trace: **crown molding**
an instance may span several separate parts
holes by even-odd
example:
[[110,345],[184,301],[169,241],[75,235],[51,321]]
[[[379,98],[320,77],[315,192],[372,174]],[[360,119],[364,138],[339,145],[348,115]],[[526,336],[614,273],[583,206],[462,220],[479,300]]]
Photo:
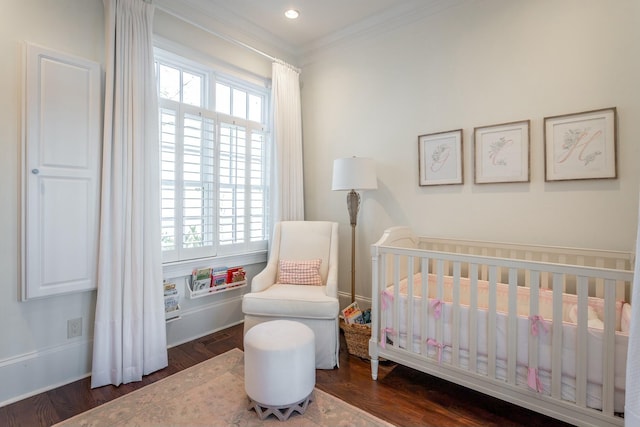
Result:
[[200,27],[236,40],[262,51],[274,57],[282,57],[287,60],[299,58],[299,52],[290,44],[251,22],[223,7],[218,6],[213,11],[206,0],[154,0],[154,4],[161,10]]
[[376,14],[336,32],[307,44],[301,48],[297,48],[290,43],[276,36],[263,28],[222,6],[217,6],[213,11],[208,0],[154,0],[154,4],[161,10],[201,27],[234,39],[275,57],[279,57],[296,65],[307,65],[319,59],[326,54],[347,46],[353,42],[367,39],[437,14],[461,4],[478,0],[415,0],[403,3]]
[[447,10],[475,0],[418,0],[408,3],[404,3],[400,6],[368,18],[331,35],[317,40],[309,44],[299,53],[302,66],[311,64],[325,55],[347,47],[354,42],[368,39],[429,17],[437,15]]

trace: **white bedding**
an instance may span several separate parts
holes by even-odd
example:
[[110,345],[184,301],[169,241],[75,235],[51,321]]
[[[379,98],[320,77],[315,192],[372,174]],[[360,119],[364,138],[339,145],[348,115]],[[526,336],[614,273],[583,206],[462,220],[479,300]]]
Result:
[[[413,335],[411,351],[439,359],[444,364],[452,363],[452,321],[453,279],[445,275],[441,298],[437,298],[438,290],[436,275],[429,275],[428,292],[428,316],[425,320],[420,315],[422,304],[421,294],[422,278],[418,272],[414,277],[413,296]],[[603,299],[589,297],[590,326],[588,330],[587,379],[587,405],[592,408],[601,408],[603,354],[602,331]],[[382,292],[382,323],[386,337],[381,340],[390,343],[397,337],[398,345],[407,350],[408,312],[408,284],[406,279],[398,284],[399,303],[394,303],[394,287],[390,286]],[[575,308],[577,300],[575,295],[563,294],[562,399],[575,401],[575,386],[576,344]],[[543,319],[538,325],[538,380],[543,394],[551,394],[552,291],[539,289],[539,313]],[[532,322],[529,318],[529,288],[518,286],[517,329],[516,383],[526,386],[528,378],[529,358],[529,342],[532,331]],[[628,335],[620,331],[623,302],[616,302],[615,369],[614,385],[615,389],[614,406],[616,412],[624,412],[625,373]],[[496,377],[506,381],[508,285],[497,284],[496,348]],[[489,283],[485,281],[478,280],[478,310],[476,324],[477,350],[477,373],[487,374],[488,308]],[[469,317],[470,283],[468,279],[460,278],[459,364],[467,370],[469,362]],[[438,330],[436,316],[441,319],[442,329]],[[421,332],[421,325],[426,325],[425,331]]]

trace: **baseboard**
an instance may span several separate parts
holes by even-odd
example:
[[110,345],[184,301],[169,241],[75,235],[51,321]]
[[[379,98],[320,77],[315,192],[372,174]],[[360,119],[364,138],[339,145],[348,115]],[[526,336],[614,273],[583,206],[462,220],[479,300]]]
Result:
[[[39,350],[0,360],[0,407],[59,387],[89,376],[91,371],[93,339],[89,338]],[[181,311],[181,319],[167,323],[167,346],[170,348],[241,323],[243,319],[241,308],[241,294],[240,296],[214,301]]]
[[85,339],[75,341],[58,346],[39,350],[5,359],[0,361],[0,375],[2,386],[0,390],[0,407],[7,405],[32,396],[84,378],[90,375],[92,340]]

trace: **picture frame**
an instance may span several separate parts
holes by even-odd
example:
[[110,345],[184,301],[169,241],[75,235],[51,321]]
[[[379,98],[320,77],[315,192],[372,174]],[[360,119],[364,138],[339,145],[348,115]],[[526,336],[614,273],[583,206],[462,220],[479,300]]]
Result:
[[475,155],[474,180],[475,184],[493,183],[530,182],[530,120],[520,121],[474,128],[474,149]]
[[422,135],[418,136],[419,181],[420,186],[463,184],[463,133],[462,129]]
[[617,155],[616,151],[617,141],[617,112],[615,107],[609,108],[544,118],[545,176],[545,181],[553,181],[591,179],[617,179]]

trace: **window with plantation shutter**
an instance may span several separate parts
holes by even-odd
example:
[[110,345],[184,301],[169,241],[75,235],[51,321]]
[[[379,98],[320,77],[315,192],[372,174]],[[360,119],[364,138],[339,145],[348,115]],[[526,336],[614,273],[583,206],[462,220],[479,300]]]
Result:
[[266,124],[268,91],[228,77],[223,78],[209,70],[156,54],[156,69],[158,78],[162,183],[162,247],[164,262],[181,261],[243,253],[266,249],[268,237],[268,132]]
[[260,243],[267,240],[266,195],[266,136],[263,130],[249,128],[238,125],[237,119],[234,124],[220,123],[220,162],[219,189],[220,193],[219,218],[219,241],[223,252],[226,246],[243,244],[254,250],[260,248]]

